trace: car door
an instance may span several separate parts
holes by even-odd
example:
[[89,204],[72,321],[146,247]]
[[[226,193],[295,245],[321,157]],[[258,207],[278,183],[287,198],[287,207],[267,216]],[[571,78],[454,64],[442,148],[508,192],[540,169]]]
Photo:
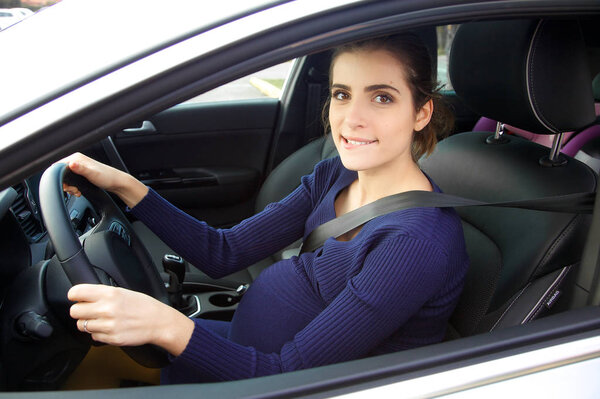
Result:
[[291,61],[267,69],[170,108],[119,132],[113,138],[117,150],[129,172],[157,191],[168,200],[191,215],[214,226],[221,227],[230,226],[254,213],[254,200],[265,175],[280,112],[280,100],[281,88],[288,75],[292,65]]

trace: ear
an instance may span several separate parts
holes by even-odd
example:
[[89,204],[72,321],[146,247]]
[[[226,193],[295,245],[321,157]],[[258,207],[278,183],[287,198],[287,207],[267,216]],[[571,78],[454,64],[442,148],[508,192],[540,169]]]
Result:
[[420,108],[416,115],[415,126],[415,131],[420,131],[425,128],[430,121],[433,113],[433,102],[431,98]]

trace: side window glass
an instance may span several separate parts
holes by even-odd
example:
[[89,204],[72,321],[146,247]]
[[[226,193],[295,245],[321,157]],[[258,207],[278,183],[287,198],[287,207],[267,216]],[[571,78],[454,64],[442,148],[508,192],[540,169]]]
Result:
[[265,69],[228,83],[191,99],[186,103],[214,102],[252,99],[269,97],[272,98],[280,98],[284,85],[288,78],[294,61],[292,60]]
[[448,69],[448,64],[451,46],[456,32],[460,25],[446,25],[442,26],[437,26],[437,33],[438,52],[437,66],[438,80],[441,85],[443,85],[442,90],[445,91],[452,91],[453,89],[449,76]]

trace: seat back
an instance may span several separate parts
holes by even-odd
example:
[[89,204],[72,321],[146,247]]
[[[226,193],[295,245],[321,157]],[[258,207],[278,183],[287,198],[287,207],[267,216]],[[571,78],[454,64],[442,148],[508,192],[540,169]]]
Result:
[[[512,208],[494,208],[475,207],[459,209],[471,264],[464,290],[451,322],[461,336],[491,329],[519,292],[535,280],[564,267],[572,267],[579,263],[589,224],[589,216],[535,211]],[[486,143],[487,133],[469,132],[452,136],[438,144],[436,151],[428,158],[422,161],[421,166],[446,193],[489,202],[514,200],[592,191],[596,189],[596,176],[587,166],[575,160],[570,160],[564,167],[556,168],[541,167],[536,160],[547,154],[548,149],[519,137],[511,137],[509,142],[502,145],[491,145]],[[536,303],[524,304],[533,307]]]
[[[585,51],[576,22],[567,21],[514,20],[466,24],[461,26],[454,40],[450,61],[450,75],[457,94],[477,113],[524,129],[550,134],[575,130],[592,122],[595,116],[589,74],[586,69]],[[475,207],[460,209],[471,264],[464,290],[451,322],[456,335],[462,336],[489,330],[503,324],[503,319],[521,322],[531,318],[512,316],[534,314],[565,273],[579,263],[590,220],[588,216],[513,209]],[[487,201],[506,201],[596,190],[596,175],[584,164],[570,157],[564,165],[556,167],[542,166],[539,160],[548,154],[548,148],[514,135],[504,144],[488,144],[489,133],[468,132],[451,136],[441,142],[431,156],[421,161],[421,166],[446,193]],[[531,290],[550,280],[539,293]]]

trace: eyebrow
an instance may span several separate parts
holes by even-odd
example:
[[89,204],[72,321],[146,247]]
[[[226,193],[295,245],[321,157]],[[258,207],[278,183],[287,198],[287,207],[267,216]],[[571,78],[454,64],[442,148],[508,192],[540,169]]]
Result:
[[[394,87],[390,85],[384,84],[374,84],[376,85],[372,85],[365,87],[365,92],[369,92],[386,89],[395,91],[400,95],[400,91]],[[333,85],[332,83],[332,88],[337,88],[350,91],[350,87],[346,85],[342,84],[334,83]]]
[[368,86],[365,88],[365,92],[369,92],[386,89],[392,90],[400,94],[400,91],[394,87],[390,85],[384,84],[378,84],[374,85]]

